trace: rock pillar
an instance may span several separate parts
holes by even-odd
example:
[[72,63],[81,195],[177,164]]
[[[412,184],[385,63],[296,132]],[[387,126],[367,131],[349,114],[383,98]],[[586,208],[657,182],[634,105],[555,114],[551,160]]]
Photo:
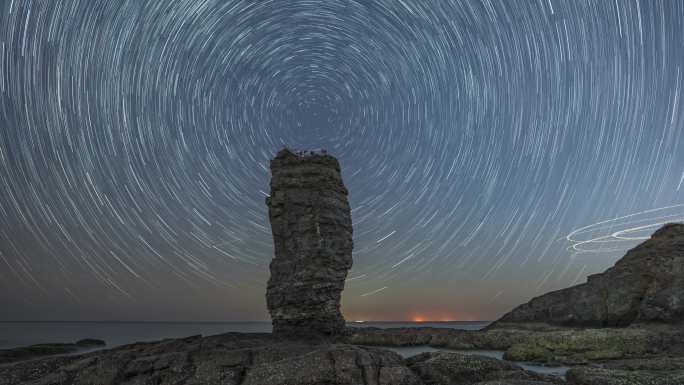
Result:
[[270,265],[271,274],[266,293],[267,305],[272,319],[273,333],[284,335],[316,335],[331,336],[341,334],[345,329],[345,322],[340,310],[340,299],[348,271],[352,265],[352,225],[350,207],[347,198],[348,192],[342,181],[339,164],[335,157],[323,153],[299,152],[284,149],[270,162],[272,176],[270,197],[266,198],[274,242],[275,255]]

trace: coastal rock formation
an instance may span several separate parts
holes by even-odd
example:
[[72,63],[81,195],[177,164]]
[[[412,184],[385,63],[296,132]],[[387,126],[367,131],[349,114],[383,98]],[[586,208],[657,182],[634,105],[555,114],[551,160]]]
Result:
[[614,361],[588,366],[581,366],[570,369],[567,373],[568,385],[616,385],[633,384],[666,385],[684,384],[684,356],[664,357]]
[[344,334],[345,322],[340,310],[340,299],[348,271],[352,265],[352,224],[349,204],[347,200],[348,192],[342,181],[339,163],[334,157],[321,153],[296,153],[284,148],[271,162],[272,179],[270,196],[266,199],[275,247],[275,256],[270,265],[271,276],[268,282],[266,297],[275,335],[319,335],[328,336]]
[[354,328],[348,342],[353,344],[372,346],[394,346],[401,347],[426,345],[438,349],[442,348],[460,350],[497,350],[506,352],[502,358],[512,361],[535,362],[544,365],[582,365],[598,361],[636,359],[643,357],[684,357],[684,328],[679,324],[664,324],[660,323],[638,324],[623,328],[571,328],[551,326],[544,324],[511,323],[484,330],[471,331],[442,328],[402,328],[390,329],[368,328]]
[[0,349],[0,364],[8,363],[30,359],[38,357],[48,356],[62,354],[71,354],[86,350],[99,348],[106,345],[104,341],[96,339],[83,339],[73,343],[46,343],[8,349]]
[[664,371],[632,370],[612,370],[600,368],[582,367],[570,369],[567,374],[568,385],[620,385],[631,384],[642,385],[675,385],[684,384],[684,370]]
[[671,323],[684,321],[684,224],[667,224],[658,230],[647,240],[631,250],[611,268],[603,273],[589,276],[586,283],[542,295],[504,315],[494,326],[509,323],[540,322],[568,326],[583,326],[620,327],[641,322],[667,322]]
[[411,357],[406,360],[409,367],[427,384],[491,385],[495,384],[518,385],[549,385],[565,383],[560,378],[527,371],[514,364],[488,357],[447,352],[428,352]]
[[77,356],[72,355],[38,359],[10,364],[0,365],[0,385],[52,384],[69,385],[121,385],[144,384],[206,385],[212,384],[237,385],[306,385],[327,384],[350,385],[423,385],[420,379],[404,363],[401,357],[396,353],[384,350],[340,344],[319,344],[300,341],[279,339],[267,334],[230,333],[222,335],[203,338],[199,336],[148,343],[139,343]]
[[[0,364],[0,385],[118,385],[151,384],[202,385],[212,384],[239,385],[426,385],[447,384],[480,385],[547,385],[564,383],[560,377],[527,371],[512,363],[487,357],[449,352],[428,352],[404,359],[396,353],[384,349],[305,339],[283,338],[269,334],[228,333],[209,337],[194,336],[185,338],[133,344],[79,355],[66,355]],[[680,352],[655,355],[651,352],[640,352],[638,357],[626,359],[606,359],[607,355],[598,355],[599,360],[570,370],[568,374],[568,385],[680,384],[684,374],[684,360]],[[595,352],[623,349],[635,350],[633,340],[622,342],[596,334],[609,329],[595,329],[577,341],[575,336],[554,331],[518,331],[540,341],[555,339],[546,345],[550,348],[576,349],[576,353],[585,353],[583,345]],[[461,334],[439,334],[468,338],[472,349],[503,349],[494,341],[509,332],[499,329],[491,331],[465,331]],[[663,336],[662,341],[654,345],[664,347],[671,344],[673,338]],[[594,337],[606,339],[605,343],[585,342]],[[620,328],[609,333],[623,333],[629,329]],[[674,331],[675,325],[659,325]],[[441,337],[431,343],[444,343]],[[553,354],[568,354],[556,349]]]

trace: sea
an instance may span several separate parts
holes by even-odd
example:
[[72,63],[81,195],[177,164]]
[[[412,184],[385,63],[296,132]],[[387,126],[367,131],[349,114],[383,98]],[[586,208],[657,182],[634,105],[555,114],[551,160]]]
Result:
[[[74,322],[70,321],[50,322],[23,322],[0,322],[0,349],[4,349],[43,343],[72,343],[85,338],[92,338],[104,340],[109,348],[137,342],[155,341],[168,338],[177,338],[198,335],[208,336],[231,332],[254,333],[271,333],[271,325],[270,321],[230,322],[112,322],[108,321],[98,322]],[[468,330],[480,330],[488,325],[489,321],[417,322],[372,322],[351,322],[347,324],[352,327],[370,327],[387,328],[420,327],[450,328]]]
[[[0,322],[0,349],[5,349],[43,343],[72,343],[89,337],[106,341],[105,349],[138,342],[148,342],[171,338],[178,338],[199,335],[208,336],[231,332],[254,333],[271,333],[271,322],[252,321],[248,322],[114,322],[110,321],[94,322],[53,321],[49,322],[38,321],[32,322],[20,321],[22,322]],[[489,325],[490,321],[398,322],[387,321],[383,322],[367,321],[365,322],[349,322],[347,326],[354,327],[397,328],[416,327],[450,328],[464,330],[479,330]],[[563,377],[569,368],[564,366],[556,367],[541,366],[529,363],[519,362],[518,364],[529,370]],[[409,347],[386,347],[405,357],[409,357],[420,353],[448,349],[439,349],[427,346],[413,346]],[[468,351],[450,350],[462,353],[484,355],[502,360],[503,352],[492,350],[474,350]]]

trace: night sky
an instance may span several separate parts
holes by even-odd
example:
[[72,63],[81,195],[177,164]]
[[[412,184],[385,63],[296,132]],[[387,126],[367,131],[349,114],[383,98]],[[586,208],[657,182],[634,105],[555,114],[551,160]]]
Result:
[[0,0],[0,320],[266,320],[265,287],[273,246],[264,198],[269,190],[268,162],[280,148],[324,149],[339,158],[350,197],[354,227],[354,264],[342,299],[346,319],[383,320],[427,319],[436,320],[493,319],[535,295],[584,281],[587,275],[602,271],[662,223],[684,219],[684,2],[611,0],[447,1],[400,0],[372,1],[224,1]]

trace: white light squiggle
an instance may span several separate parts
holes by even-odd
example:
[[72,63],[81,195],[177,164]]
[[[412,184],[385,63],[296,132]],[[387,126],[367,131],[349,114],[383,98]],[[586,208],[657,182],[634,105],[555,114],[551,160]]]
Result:
[[570,242],[569,250],[578,253],[601,253],[622,251],[634,242],[649,239],[650,235],[632,235],[655,229],[668,223],[684,221],[684,204],[679,204],[646,210],[615,218],[602,221],[579,228],[566,235],[566,240]]

